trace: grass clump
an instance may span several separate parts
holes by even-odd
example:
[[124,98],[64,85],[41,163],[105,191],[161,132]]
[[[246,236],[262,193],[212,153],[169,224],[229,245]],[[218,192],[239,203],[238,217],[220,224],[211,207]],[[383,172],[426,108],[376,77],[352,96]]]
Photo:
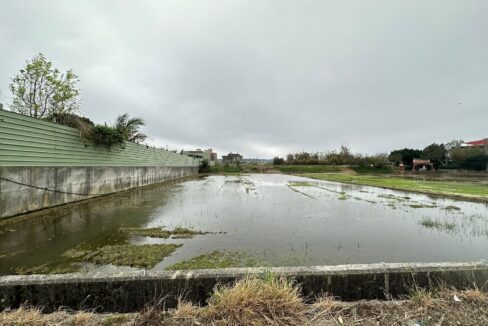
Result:
[[305,304],[300,294],[300,289],[295,283],[284,278],[279,278],[269,275],[265,279],[253,278],[246,278],[237,282],[234,286],[225,286],[217,287],[208,302],[209,305],[205,314],[205,320],[208,324],[229,325],[262,325],[266,324],[277,325],[303,325],[306,320],[306,309]]
[[456,226],[454,223],[452,223],[436,221],[430,218],[425,218],[419,223],[423,226],[429,228],[433,228],[441,230],[450,231],[454,230]]
[[459,211],[462,209],[456,206],[450,205],[448,206],[447,206],[443,209],[450,211]]
[[169,238],[178,239],[187,238],[191,238],[195,235],[207,234],[209,232],[204,232],[187,229],[187,228],[178,227],[173,230],[165,230],[161,228],[121,228],[119,232],[127,233],[134,236],[138,236],[158,238]]
[[438,207],[436,205],[420,204],[410,204],[409,207],[414,208],[434,208]]
[[44,264],[39,266],[27,267],[20,267],[15,270],[15,274],[20,275],[45,274],[59,274],[74,273],[79,271],[79,267],[78,264],[56,265]]
[[206,269],[216,269],[220,268],[241,267],[251,267],[256,266],[256,262],[253,260],[234,253],[225,252],[219,251],[213,251],[213,252],[195,257],[187,261],[180,262],[170,266],[165,269],[170,270],[183,270]]
[[151,268],[168,256],[182,245],[172,244],[152,244],[142,245],[127,244],[123,245],[114,245],[101,247],[93,251],[83,250],[69,250],[63,255],[79,262],[87,262],[97,264],[108,264],[125,266]]
[[40,308],[34,308],[22,306],[17,309],[9,311],[10,310],[6,310],[0,313],[0,321],[2,325],[20,325],[24,326],[44,325],[48,325],[48,320],[47,315],[43,314]]
[[314,183],[302,181],[298,181],[296,182],[291,182],[290,181],[289,186],[294,187],[296,186],[301,187],[312,187],[317,186]]

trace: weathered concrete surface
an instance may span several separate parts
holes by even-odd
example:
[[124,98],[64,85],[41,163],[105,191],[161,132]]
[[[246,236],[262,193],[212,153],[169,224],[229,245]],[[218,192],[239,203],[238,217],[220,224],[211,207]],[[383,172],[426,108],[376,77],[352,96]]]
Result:
[[0,218],[7,217],[68,203],[153,184],[164,181],[197,174],[199,168],[194,166],[182,167],[156,166],[132,167],[121,167],[92,166],[88,167],[0,167]]
[[267,272],[282,276],[293,278],[302,285],[302,294],[311,298],[326,293],[348,300],[383,298],[387,296],[397,297],[406,294],[415,286],[430,288],[442,285],[461,289],[471,287],[475,284],[481,289],[488,290],[488,262],[482,261],[469,263],[449,263],[381,264],[299,267],[249,268],[231,268],[227,269],[166,272],[162,271],[144,271],[106,275],[100,274],[34,275],[26,276],[0,276],[0,310],[9,307],[14,308],[26,302],[44,307],[46,311],[52,311],[61,306],[77,309],[95,308],[101,311],[115,311],[122,312],[141,310],[146,304],[162,299],[166,308],[175,307],[179,297],[192,302],[204,304],[215,285],[231,283],[238,279],[248,276],[259,276]]

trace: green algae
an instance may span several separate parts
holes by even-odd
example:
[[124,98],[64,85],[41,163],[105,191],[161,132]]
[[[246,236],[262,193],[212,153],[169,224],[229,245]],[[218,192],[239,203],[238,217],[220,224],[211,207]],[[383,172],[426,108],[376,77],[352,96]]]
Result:
[[257,265],[256,261],[247,257],[242,254],[218,251],[213,251],[213,252],[195,257],[189,260],[180,262],[167,267],[166,270],[183,270],[206,269],[231,268],[232,267],[253,267]]
[[173,230],[167,230],[160,228],[120,228],[120,232],[126,233],[135,236],[139,236],[157,238],[163,238],[184,239],[191,238],[196,235],[208,234],[210,232],[204,232],[187,229],[187,228],[178,227]]
[[179,244],[147,244],[143,245],[125,244],[123,245],[111,245],[102,247],[91,251],[87,250],[79,250],[75,249],[65,252],[64,256],[78,262],[87,262],[102,265],[108,264],[125,266],[151,268],[175,251],[175,250],[183,245]]
[[44,274],[62,274],[73,273],[78,272],[80,267],[76,264],[61,265],[55,266],[48,264],[44,264],[39,266],[27,267],[20,267],[15,269],[15,273],[18,275]]

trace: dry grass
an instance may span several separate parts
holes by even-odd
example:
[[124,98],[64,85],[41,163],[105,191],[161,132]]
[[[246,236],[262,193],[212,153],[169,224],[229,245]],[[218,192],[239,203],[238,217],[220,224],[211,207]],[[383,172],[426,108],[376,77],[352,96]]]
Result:
[[424,308],[432,306],[433,302],[433,292],[429,290],[415,286],[411,291],[410,294],[410,300],[414,303]]
[[271,276],[267,276],[266,279],[248,278],[238,281],[233,287],[219,287],[215,290],[213,295],[209,300],[209,304],[205,314],[205,319],[207,322],[219,325],[261,325],[265,324],[278,325],[302,325],[305,320],[305,305],[302,298],[299,293],[299,287],[285,278],[278,278]]
[[10,311],[10,310],[3,311],[0,315],[0,325],[20,325],[24,326],[37,325],[47,325],[48,319],[46,315],[42,314],[41,310],[37,308],[23,307],[23,306],[18,309]]
[[237,282],[234,286],[217,287],[205,308],[181,301],[176,309],[164,311],[164,298],[155,301],[140,313],[126,314],[97,314],[89,312],[68,312],[64,311],[43,315],[39,309],[25,307],[0,313],[0,325],[82,325],[86,326],[97,325],[184,325],[306,325],[416,325],[488,325],[488,295],[476,287],[462,291],[444,288],[434,292],[419,288],[413,288],[408,299],[387,301],[369,300],[353,302],[342,302],[333,297],[327,295],[317,298],[313,304],[306,304],[300,293],[300,287],[287,279],[274,277],[270,275],[263,279],[247,278]]

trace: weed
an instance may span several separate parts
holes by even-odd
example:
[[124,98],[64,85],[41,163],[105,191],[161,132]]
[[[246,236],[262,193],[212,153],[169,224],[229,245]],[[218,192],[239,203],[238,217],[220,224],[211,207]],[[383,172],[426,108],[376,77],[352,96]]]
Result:
[[64,253],[65,256],[79,262],[88,262],[96,264],[109,264],[126,266],[152,268],[159,262],[183,245],[171,244],[152,244],[142,245],[126,244],[124,245],[119,245],[105,246],[92,251],[72,249]]
[[176,239],[181,238],[191,238],[195,235],[207,234],[209,232],[204,232],[191,230],[186,228],[177,227],[173,230],[165,230],[161,228],[122,228],[118,231],[125,233],[135,236],[140,236],[158,238],[172,238]]
[[450,231],[455,229],[456,225],[457,224],[452,223],[436,221],[431,219],[432,218],[425,218],[419,223],[423,226],[429,228],[434,228],[436,229]]
[[170,270],[181,270],[204,269],[215,269],[219,268],[240,267],[251,267],[256,266],[257,262],[243,255],[233,253],[217,251],[213,251],[213,252],[195,257],[187,261],[180,262],[170,266],[165,269]]

